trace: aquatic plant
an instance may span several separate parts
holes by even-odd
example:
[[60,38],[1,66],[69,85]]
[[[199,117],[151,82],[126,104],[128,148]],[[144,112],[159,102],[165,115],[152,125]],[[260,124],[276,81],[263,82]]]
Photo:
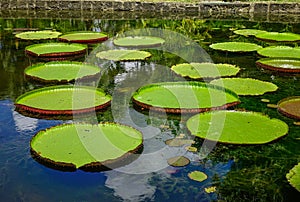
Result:
[[145,59],[150,57],[151,55],[151,53],[145,51],[131,50],[122,50],[117,49],[113,50],[103,51],[97,53],[96,56],[97,57],[101,59],[103,59],[115,61],[126,61],[141,60],[145,60]]
[[146,36],[129,36],[127,37],[123,37],[117,38],[113,40],[114,45],[118,46],[127,47],[141,48],[142,47],[153,47],[160,46],[166,41],[163,39],[158,37]]
[[89,44],[102,42],[108,39],[108,35],[103,33],[98,32],[86,31],[78,31],[76,32],[72,32],[64,34],[58,37],[58,40],[62,42],[80,43],[84,43]]

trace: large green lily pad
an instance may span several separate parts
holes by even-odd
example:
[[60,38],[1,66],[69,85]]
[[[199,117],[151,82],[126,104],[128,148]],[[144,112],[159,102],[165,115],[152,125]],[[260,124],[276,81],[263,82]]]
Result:
[[250,78],[220,78],[222,79],[217,79],[210,82],[210,84],[221,86],[229,89],[235,92],[239,95],[261,95],[267,92],[272,92],[277,90],[278,86],[272,83]]
[[256,38],[262,40],[272,42],[296,42],[300,41],[300,35],[298,34],[292,33],[288,33],[270,32],[265,32],[267,33],[263,33],[255,35]]
[[219,43],[211,44],[209,47],[216,50],[230,52],[251,52],[256,51],[262,48],[261,46],[253,43],[243,42],[221,42],[223,43]]
[[115,61],[129,61],[140,60],[144,60],[152,55],[151,54],[151,53],[145,51],[131,50],[121,50],[117,49],[115,50],[111,50],[98,52],[96,55],[97,58],[103,59]]
[[204,172],[198,171],[194,171],[189,173],[188,172],[188,177],[193,180],[200,182],[201,182],[207,179],[208,178],[206,174]]
[[292,96],[283,99],[279,101],[277,105],[278,105],[278,111],[288,117],[296,119],[300,119],[300,96]]
[[192,134],[201,138],[216,142],[232,144],[243,144],[247,145],[254,144],[264,144],[275,140],[284,136],[288,133],[288,125],[284,122],[278,119],[272,119],[267,116],[260,113],[253,112],[239,111],[221,110],[219,111],[215,111],[197,114],[190,118],[187,122],[187,127]]
[[80,62],[70,61],[62,61],[58,62],[55,62],[41,63],[30,66],[26,68],[24,72],[26,76],[30,79],[41,82],[46,83],[64,83],[71,82],[77,80],[81,80],[90,78],[100,74],[100,68],[97,66]]
[[295,48],[288,46],[268,46],[270,47],[263,48],[257,51],[258,54],[265,57],[269,57],[284,58],[295,58],[300,59],[300,48]]
[[130,36],[132,37],[127,37],[117,38],[113,40],[114,45],[118,46],[127,47],[134,47],[138,48],[143,47],[153,47],[162,45],[165,41],[164,39],[158,37],[144,36]]
[[66,124],[60,125],[38,132],[31,140],[30,145],[32,154],[35,159],[44,164],[54,168],[68,170],[74,170],[79,169],[97,171],[111,169],[126,164],[130,156],[138,156],[133,154],[141,152],[143,141],[142,133],[131,127],[115,123],[108,123],[92,124]]
[[256,65],[257,65],[265,69],[279,72],[286,73],[300,73],[300,60],[298,59],[293,59],[275,58],[264,58],[257,61],[256,60]]
[[180,64],[172,66],[171,69],[176,73],[184,77],[193,78],[191,79],[210,78],[215,78],[227,76],[233,76],[237,74],[240,70],[240,68],[234,65],[228,64],[223,64],[203,63],[182,63],[184,64]]
[[83,32],[73,32],[62,35],[58,38],[58,40],[64,42],[81,43],[98,43],[104,41],[108,39],[108,37],[106,34],[97,32],[85,31],[81,31]]
[[56,57],[71,56],[81,54],[85,54],[87,50],[87,46],[82,44],[77,44],[73,43],[69,44],[60,42],[62,43],[46,43],[34,44],[26,47],[25,50],[26,54],[37,57]]
[[46,87],[30,91],[18,97],[15,102],[16,109],[21,112],[33,113],[43,115],[71,115],[75,114],[88,113],[103,109],[109,106],[111,101],[111,96],[107,94],[101,90],[97,88],[85,86],[60,85],[56,86]]
[[135,105],[133,105],[139,107],[142,109],[149,109],[165,113],[196,113],[211,110],[224,109],[229,107],[234,106],[240,103],[238,96],[233,92],[227,89],[218,86],[210,85],[205,83],[199,82],[166,82],[164,83],[156,83],[147,85],[140,88],[134,93],[132,98]]
[[250,36],[254,36],[258,34],[265,33],[268,31],[253,29],[241,29],[239,30],[235,30],[234,33],[237,34],[242,35],[247,37]]
[[57,37],[63,33],[55,31],[48,30],[44,30],[42,31],[28,31],[19,33],[15,35],[17,39],[18,38],[24,40],[41,40],[50,39],[54,39],[59,38]]
[[300,163],[299,163],[293,167],[286,175],[286,177],[288,181],[294,188],[300,192]]

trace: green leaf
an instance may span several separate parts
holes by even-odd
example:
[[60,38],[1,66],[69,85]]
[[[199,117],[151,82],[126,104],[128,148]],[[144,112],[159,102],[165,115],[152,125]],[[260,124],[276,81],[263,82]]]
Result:
[[29,113],[37,113],[43,115],[70,115],[78,113],[94,112],[95,111],[106,107],[110,105],[111,97],[101,90],[97,88],[84,86],[59,85],[61,86],[56,86],[46,87],[30,91],[20,96],[16,99],[15,103],[17,110],[23,110]]
[[35,157],[39,159],[39,161],[45,164],[49,164],[53,167],[57,166],[58,168],[64,166],[70,169],[75,169],[79,168],[84,169],[90,166],[94,169],[101,170],[104,166],[108,168],[112,168],[118,163],[124,164],[124,161],[128,156],[138,152],[142,146],[143,140],[142,133],[133,128],[128,126],[115,123],[101,123],[99,124],[66,124],[60,125],[38,132],[32,139],[30,143],[31,151]]
[[256,62],[257,65],[265,69],[285,73],[300,73],[300,60],[298,59],[292,59],[268,58],[264,58],[257,61]]
[[247,145],[254,144],[263,144],[268,143],[282,137],[288,133],[288,125],[284,122],[278,119],[271,119],[267,116],[260,113],[253,112],[237,111],[230,111],[220,110],[197,114],[190,118],[187,122],[187,127],[192,134],[201,138],[216,142],[226,143],[231,144],[243,144]]
[[205,83],[199,82],[166,82],[164,83],[156,83],[147,85],[142,87],[136,91],[133,95],[133,102],[138,106],[142,108],[154,110],[161,112],[174,113],[195,113],[210,110],[222,109],[239,104],[239,99],[237,95],[231,91],[218,86],[210,85]]
[[300,119],[300,96],[292,96],[283,99],[279,101],[277,105],[278,105],[278,111],[288,117],[296,119]]
[[110,50],[106,51],[102,51],[97,53],[96,56],[97,57],[101,59],[103,59],[115,61],[125,61],[140,60],[144,60],[152,55],[151,54],[151,53],[145,51],[131,50]]
[[262,48],[262,47],[258,45],[253,43],[241,42],[221,42],[223,43],[219,43],[211,44],[209,47],[216,50],[232,52],[249,52],[256,51]]
[[267,33],[263,33],[255,35],[256,38],[262,40],[272,42],[296,42],[300,41],[300,35],[298,34],[291,33],[287,33],[269,32],[265,32]]
[[288,46],[268,46],[270,47],[263,48],[257,51],[258,54],[265,57],[269,57],[284,58],[291,58],[300,59],[300,48],[295,48]]
[[158,37],[144,36],[130,36],[132,37],[128,37],[118,38],[113,40],[114,45],[118,46],[127,47],[153,47],[162,45],[165,41],[164,39]]
[[248,37],[248,36],[252,36],[263,33],[265,33],[268,31],[253,29],[242,29],[238,30],[235,30],[234,33],[237,34],[242,35]]
[[18,38],[24,40],[37,40],[54,39],[56,38],[63,33],[60,32],[47,30],[42,30],[44,31],[32,31],[22,32],[15,35],[17,39]]
[[69,82],[80,79],[88,78],[99,74],[101,69],[97,66],[92,65],[83,63],[82,62],[68,61],[61,61],[59,62],[55,62],[41,63],[30,66],[26,68],[24,72],[26,76],[30,78],[31,79],[41,82],[47,83],[51,82],[55,83],[64,82],[64,83]]
[[168,164],[174,167],[182,167],[188,165],[190,162],[191,161],[187,158],[183,156],[174,156],[176,157],[169,158],[167,161]]
[[223,64],[203,63],[193,63],[187,64],[189,63],[182,63],[184,64],[180,64],[172,66],[171,69],[176,73],[184,77],[188,77],[193,79],[208,78],[214,78],[228,76],[233,76],[237,74],[240,70],[240,68],[234,65],[228,64]]
[[248,78],[221,78],[223,79],[219,79],[211,81],[210,84],[221,86],[229,89],[235,92],[239,95],[261,95],[267,92],[272,92],[277,90],[278,86],[270,82],[261,81],[256,79]]
[[207,179],[208,178],[206,174],[204,172],[198,171],[195,171],[188,173],[188,177],[193,180],[201,182]]
[[76,32],[73,32],[62,35],[58,38],[58,40],[64,42],[81,43],[96,43],[104,41],[108,39],[108,37],[106,34],[97,32],[85,31],[81,31]]
[[298,191],[300,192],[300,163],[299,163],[293,167],[286,175],[286,177],[288,181],[291,185],[292,186]]

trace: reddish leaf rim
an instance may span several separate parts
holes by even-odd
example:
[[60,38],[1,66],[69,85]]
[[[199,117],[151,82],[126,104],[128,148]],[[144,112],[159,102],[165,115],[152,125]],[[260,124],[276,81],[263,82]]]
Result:
[[[64,34],[58,37],[58,40],[62,42],[81,43],[90,44],[92,44],[102,42],[108,40],[108,36],[106,34],[98,32],[91,32],[85,31],[83,32],[72,32]],[[90,34],[88,33],[98,34],[102,34],[106,36],[96,38],[86,39],[80,39],[70,40],[63,37],[65,37],[69,35],[76,34],[86,34],[84,33]]]
[[292,59],[291,57],[291,59],[279,58],[264,58],[262,59],[261,59],[257,61],[256,60],[256,65],[265,69],[278,72],[287,73],[300,73],[300,67],[299,69],[285,68],[281,68],[270,65],[263,63],[263,61],[274,60],[293,60],[300,61],[300,60],[296,59]]
[[285,98],[279,101],[277,105],[278,107],[277,109],[279,112],[287,117],[294,119],[299,119],[300,121],[300,115],[296,115],[288,112],[286,111],[281,107],[279,106],[282,104],[291,100],[295,100],[293,99],[299,100],[300,103],[300,96],[291,96],[286,98]]

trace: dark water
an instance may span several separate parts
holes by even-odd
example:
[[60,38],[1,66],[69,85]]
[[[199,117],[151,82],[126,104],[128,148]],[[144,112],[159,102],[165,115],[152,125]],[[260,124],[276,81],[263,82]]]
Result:
[[[281,99],[288,96],[299,95],[300,87],[300,77],[296,75],[280,75],[258,69],[255,65],[258,56],[254,54],[225,54],[213,51],[208,48],[209,43],[233,40],[254,42],[266,45],[254,39],[234,35],[232,31],[239,28],[254,28],[272,31],[288,31],[300,34],[299,24],[239,21],[179,20],[114,20],[32,19],[1,19],[0,64],[0,178],[0,193],[1,201],[219,201],[289,201],[293,198],[300,198],[300,194],[288,184],[285,175],[299,161],[300,127],[293,125],[294,121],[279,114],[276,109],[267,108],[260,100],[264,98],[275,104]],[[32,42],[17,41],[14,36],[15,32],[14,28],[28,28],[55,29],[62,32],[89,30],[106,32],[110,37],[129,33],[142,34],[149,33],[166,38],[171,42],[165,49],[154,48],[149,50],[154,56],[145,62],[129,62],[113,63],[100,60],[94,56],[98,51],[113,48],[111,41],[92,47],[88,56],[76,60],[97,64],[103,69],[103,73],[97,82],[86,84],[98,86],[114,96],[112,105],[107,111],[91,117],[85,117],[84,120],[115,121],[130,125],[142,131],[144,135],[144,150],[139,161],[115,170],[93,173],[81,171],[71,172],[64,172],[45,167],[31,158],[29,144],[32,136],[39,131],[64,122],[81,121],[76,117],[72,120],[48,120],[27,117],[15,111],[14,101],[20,94],[43,86],[24,79],[24,68],[39,61],[31,60],[24,55],[24,48]],[[185,117],[157,116],[154,112],[142,113],[133,108],[130,101],[131,94],[139,87],[148,83],[166,81],[178,81],[185,80],[171,73],[169,66],[184,62],[209,62],[234,64],[242,68],[239,77],[249,77],[272,82],[280,87],[277,92],[254,97],[241,97],[242,103],[237,107],[264,113],[272,117],[285,121],[290,127],[288,136],[270,144],[259,146],[244,146],[216,145],[211,153],[205,153],[202,140],[196,139],[195,145],[201,152],[196,153],[186,152],[184,147],[171,148],[165,145],[164,141],[182,134],[191,139],[184,124]],[[167,165],[166,160],[177,155],[184,155],[192,161],[189,165],[181,168],[174,168]],[[208,179],[203,182],[192,181],[187,177],[188,173],[198,169],[208,174]],[[216,186],[217,191],[213,193],[206,193],[205,188]]]

